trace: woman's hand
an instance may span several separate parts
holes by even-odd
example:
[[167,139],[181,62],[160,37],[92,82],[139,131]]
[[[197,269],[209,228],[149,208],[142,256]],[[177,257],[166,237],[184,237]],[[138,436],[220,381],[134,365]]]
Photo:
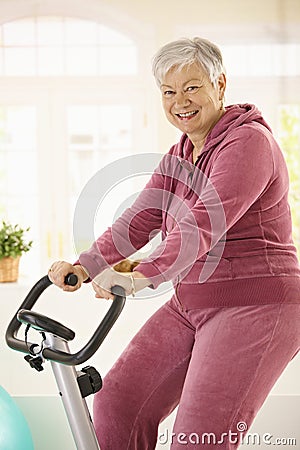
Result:
[[[88,277],[87,271],[81,265],[77,265],[73,266],[73,265],[67,262],[63,261],[57,261],[52,264],[48,272],[48,276],[52,283],[59,287],[65,291],[72,292],[80,288],[82,284]],[[75,286],[65,285],[65,278],[70,272],[78,276],[78,281]]]
[[111,268],[107,268],[95,277],[92,283],[93,288],[96,294],[95,297],[99,298],[112,299],[115,297],[111,292],[111,288],[116,285],[123,287],[127,296],[129,295],[133,295],[140,290],[150,285],[152,282],[141,273],[137,271],[133,272],[119,272]]

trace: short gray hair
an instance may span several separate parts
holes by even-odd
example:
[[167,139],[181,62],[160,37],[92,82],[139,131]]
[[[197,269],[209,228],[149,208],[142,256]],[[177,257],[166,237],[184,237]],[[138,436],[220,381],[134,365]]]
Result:
[[152,71],[158,85],[160,86],[165,75],[171,68],[175,67],[179,70],[186,66],[196,62],[200,64],[206,72],[211,82],[216,86],[216,82],[221,73],[225,73],[221,51],[217,46],[208,40],[197,37],[192,38],[194,39],[184,38],[169,43],[163,46],[154,56],[152,62]]

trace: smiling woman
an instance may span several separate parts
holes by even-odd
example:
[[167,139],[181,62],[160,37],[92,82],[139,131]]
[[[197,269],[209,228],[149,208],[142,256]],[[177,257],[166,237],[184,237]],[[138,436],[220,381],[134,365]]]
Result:
[[225,74],[221,72],[214,84],[210,79],[208,75],[198,62],[194,63],[180,69],[176,66],[168,71],[162,79],[160,87],[162,94],[162,103],[166,116],[170,123],[182,132],[187,134],[194,145],[194,153],[193,158],[195,163],[203,148],[206,137],[212,128],[225,112],[223,101],[226,84]]
[[[162,158],[148,182],[136,199],[89,248],[82,252],[74,265],[60,260],[50,267],[49,278],[64,290],[64,278],[71,269],[78,274],[78,284],[67,289],[74,291],[80,288],[83,281],[91,280],[97,298],[111,298],[114,284],[122,285],[128,295],[134,295],[145,287],[155,288],[171,280],[175,289],[171,299],[151,317],[133,339],[105,378],[103,390],[96,394],[94,405],[94,422],[100,446],[108,450],[121,449],[139,450],[155,448],[159,423],[178,405],[174,433],[213,433],[217,436],[226,436],[242,422],[250,426],[272,387],[300,347],[300,268],[292,236],[292,224],[288,201],[289,180],[286,162],[269,126],[256,106],[248,103],[239,103],[224,107],[223,103],[226,81],[222,60],[213,43],[200,38],[186,39],[169,43],[159,50],[153,61],[153,70],[161,91],[163,107],[168,121],[183,133],[181,137]],[[114,265],[143,247],[159,229],[164,239],[151,254],[142,259],[131,274],[119,274],[113,269]],[[221,450],[234,450],[239,447],[238,439],[216,446]],[[180,450],[180,443],[173,442],[171,450]]]
[[193,158],[195,163],[202,150],[206,137],[210,130],[225,112],[224,105],[224,96],[226,85],[226,78],[222,55],[218,47],[209,41],[195,37],[192,45],[186,45],[186,40],[182,39],[164,46],[165,52],[158,52],[153,59],[153,74],[162,94],[162,103],[166,116],[170,123],[183,132],[187,134],[194,144]]

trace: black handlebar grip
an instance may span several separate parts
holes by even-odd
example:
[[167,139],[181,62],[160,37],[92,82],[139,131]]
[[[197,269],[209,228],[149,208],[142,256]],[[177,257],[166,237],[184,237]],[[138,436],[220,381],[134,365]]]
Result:
[[123,287],[116,285],[111,288],[111,293],[116,296],[123,297],[125,298],[126,296],[125,289]]
[[[48,347],[43,350],[43,356],[47,359],[65,364],[74,366],[82,363],[88,360],[98,349],[121,312],[124,306],[126,300],[125,291],[121,286],[114,286],[111,290],[115,297],[109,309],[91,338],[85,346],[75,354],[72,354],[49,348]],[[18,331],[22,324],[18,319],[18,314],[20,309],[31,310],[44,290],[52,284],[47,274],[35,284],[28,294],[8,326],[6,333],[6,341],[9,347],[24,353],[28,353],[28,348],[36,344],[19,339],[17,336]],[[68,274],[66,282],[78,282],[78,277],[74,274]]]
[[64,281],[66,285],[74,286],[78,283],[78,279],[77,275],[73,273],[68,273],[70,274],[67,274]]

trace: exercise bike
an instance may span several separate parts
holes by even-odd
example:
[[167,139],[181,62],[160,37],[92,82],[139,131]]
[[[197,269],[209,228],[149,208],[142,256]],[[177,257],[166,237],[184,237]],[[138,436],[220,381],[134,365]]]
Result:
[[[99,391],[102,386],[102,378],[95,368],[88,366],[77,372],[75,366],[86,362],[98,349],[122,311],[126,300],[124,288],[115,285],[111,290],[115,297],[110,307],[100,324],[86,345],[76,353],[70,354],[68,342],[74,339],[75,335],[74,331],[54,320],[31,310],[44,290],[52,284],[48,276],[44,276],[33,286],[8,326],[6,333],[6,342],[10,348],[27,354],[24,359],[35,369],[39,372],[43,370],[43,365],[46,360],[50,361],[55,378],[76,446],[78,450],[101,450],[95,432],[93,424],[85,398],[86,397]],[[28,343],[27,332],[31,326],[42,334],[42,344]],[[78,280],[76,274],[68,274],[65,279],[65,284],[76,286]],[[17,334],[22,324],[26,326],[24,341],[18,338]]]

